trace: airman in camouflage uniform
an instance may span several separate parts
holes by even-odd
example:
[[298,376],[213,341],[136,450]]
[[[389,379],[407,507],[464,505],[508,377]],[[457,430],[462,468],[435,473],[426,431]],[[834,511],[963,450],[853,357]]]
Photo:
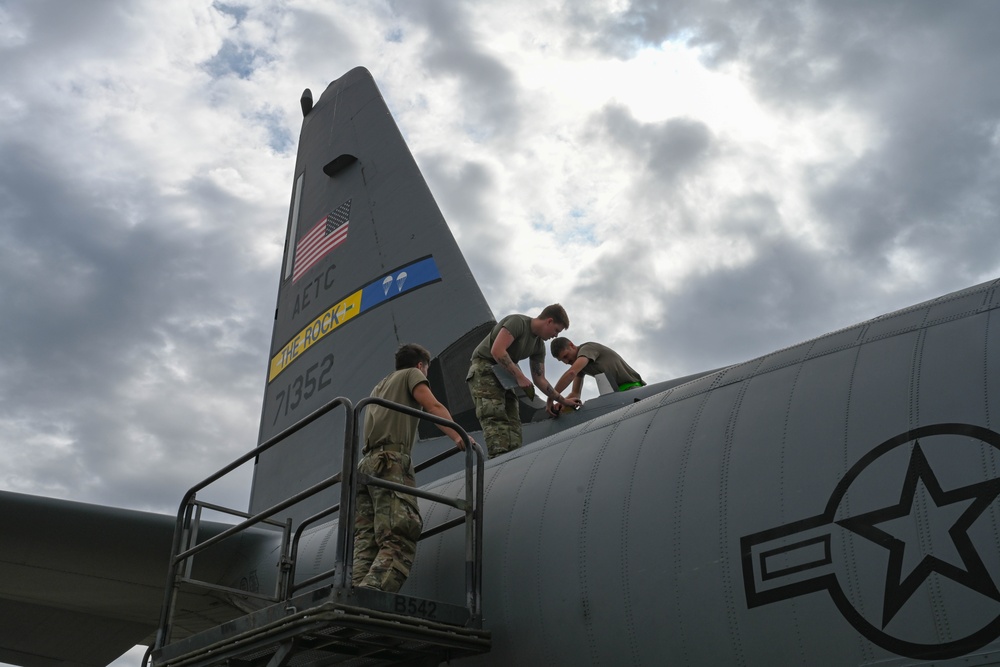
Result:
[[[415,496],[371,485],[365,485],[358,488],[354,529],[353,585],[391,592],[398,591],[408,576],[416,550],[416,542],[422,530],[422,522]],[[411,454],[419,419],[379,405],[371,405],[366,410],[364,422],[364,455],[358,466],[359,471],[374,477],[414,487],[415,483]],[[429,352],[419,345],[409,344],[400,347],[396,354],[396,370],[385,378],[374,388],[371,395],[414,408],[451,420],[450,412],[434,396],[426,379],[431,359]],[[438,426],[462,450],[465,446],[460,435],[454,429]]]
[[[515,377],[519,387],[530,389],[533,383],[554,403],[571,407],[580,406],[580,399],[564,399],[544,377],[545,341],[561,333],[569,324],[568,315],[560,304],[548,305],[536,318],[517,314],[507,316],[495,325],[489,334],[474,350],[466,379],[475,405],[476,415],[482,426],[490,458],[521,447],[522,434],[518,399],[513,390],[505,390],[493,371],[493,365],[497,363]],[[528,379],[518,367],[517,362],[528,357],[532,380]]]
[[467,381],[474,403],[477,417],[483,429],[483,435],[491,458],[520,447],[522,443],[521,425],[518,400],[514,392],[498,389],[499,383],[493,369],[493,364],[482,359],[473,359]]

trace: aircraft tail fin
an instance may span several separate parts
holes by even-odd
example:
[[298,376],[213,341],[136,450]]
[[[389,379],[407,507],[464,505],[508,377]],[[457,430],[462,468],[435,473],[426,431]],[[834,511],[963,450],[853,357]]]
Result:
[[[471,352],[495,321],[484,297],[367,69],[357,67],[332,83],[314,104],[310,92],[301,98],[304,115],[294,179],[260,429],[261,443],[339,395],[356,401],[368,395],[374,385],[394,368],[393,354],[400,343],[420,343],[433,354],[431,381],[435,393],[463,425],[476,426],[464,378]],[[250,509],[263,508],[340,469],[340,451],[337,416],[325,417],[258,459]]]

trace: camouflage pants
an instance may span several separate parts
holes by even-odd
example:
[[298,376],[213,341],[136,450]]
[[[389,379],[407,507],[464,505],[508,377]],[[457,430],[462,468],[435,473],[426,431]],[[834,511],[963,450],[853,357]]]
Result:
[[[356,501],[357,507],[354,528],[354,559],[352,573],[352,584],[390,592],[397,592],[408,577],[416,550],[416,542],[422,530],[422,522],[415,497],[375,486],[359,487]],[[397,452],[379,451],[367,454],[359,464],[359,471],[385,480],[413,486],[415,482],[409,455]]]
[[467,380],[475,407],[475,413],[482,427],[489,455],[492,458],[520,447],[522,443],[522,437],[519,404],[516,394],[512,391],[503,389],[493,372],[491,363],[477,361],[472,364]]

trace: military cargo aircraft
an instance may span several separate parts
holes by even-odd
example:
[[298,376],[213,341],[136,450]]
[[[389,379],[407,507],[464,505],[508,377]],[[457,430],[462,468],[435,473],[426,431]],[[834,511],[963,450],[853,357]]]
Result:
[[[465,380],[471,352],[495,319],[369,73],[360,67],[333,81],[317,101],[306,91],[258,442],[274,446],[250,454],[255,472],[249,508],[233,521],[198,522],[198,541],[222,535],[243,518],[268,514],[267,521],[226,536],[196,558],[192,571],[177,559],[179,530],[191,531],[190,492],[173,517],[0,492],[5,530],[0,552],[0,661],[27,666],[104,666],[137,643],[156,644],[152,664],[342,664],[335,643],[345,650],[344,664],[435,664],[445,655],[462,665],[823,665],[1000,664],[1000,431],[1000,280],[978,285],[732,366],[624,392],[606,392],[556,419],[547,418],[541,401],[522,400],[524,447],[485,463],[473,476],[483,485],[476,621],[481,649],[450,654],[406,653],[396,639],[375,638],[364,648],[358,629],[321,643],[312,635],[281,638],[263,658],[226,651],[246,636],[307,614],[300,605],[339,594],[361,608],[366,600],[319,580],[293,598],[285,572],[294,566],[299,582],[350,567],[338,519],[306,524],[338,503],[350,506],[350,494],[324,482],[339,475],[352,445],[350,409],[327,409],[341,397],[358,404],[391,368],[394,350],[403,342],[419,342],[434,353],[429,383],[460,425],[482,443]],[[458,531],[432,531],[465,511],[420,499],[427,534],[400,597],[367,615],[390,627],[404,615],[433,620],[432,605],[467,601],[467,542]],[[467,475],[458,455],[417,476],[423,492],[444,494],[462,486]],[[452,445],[429,424],[421,425],[416,459],[444,454]],[[212,647],[189,661],[168,647],[215,632]],[[297,530],[295,566],[289,564],[288,531]]]

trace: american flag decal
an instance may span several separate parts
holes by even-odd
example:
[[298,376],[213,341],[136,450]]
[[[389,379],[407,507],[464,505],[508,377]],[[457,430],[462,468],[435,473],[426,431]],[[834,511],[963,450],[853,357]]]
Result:
[[345,241],[348,233],[349,217],[352,200],[348,199],[314,226],[311,230],[298,240],[295,251],[294,265],[292,278],[294,282],[335,248]]

